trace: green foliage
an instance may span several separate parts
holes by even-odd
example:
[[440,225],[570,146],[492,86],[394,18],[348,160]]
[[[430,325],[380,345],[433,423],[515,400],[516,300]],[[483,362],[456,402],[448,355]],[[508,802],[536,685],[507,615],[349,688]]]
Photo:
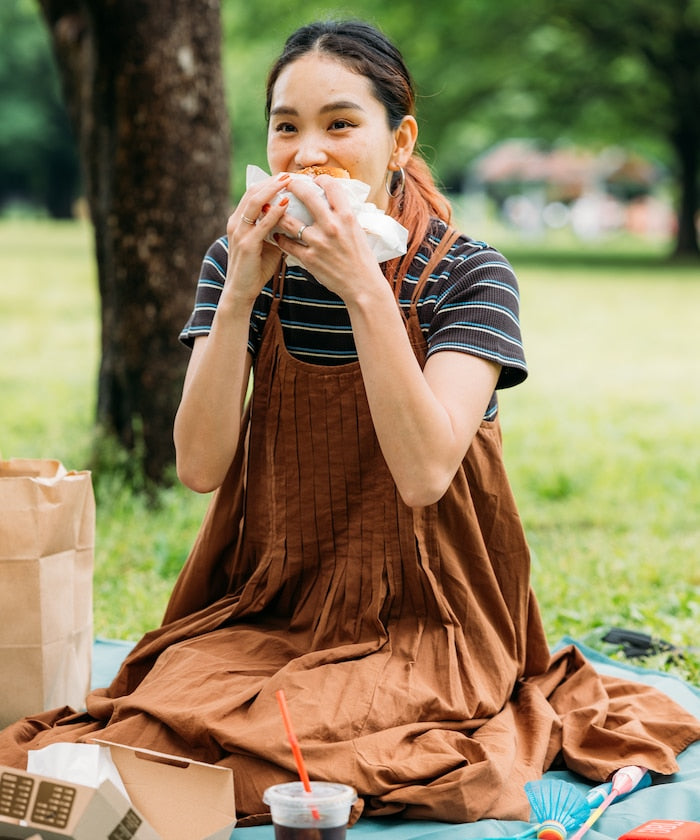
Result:
[[[700,48],[700,0],[640,0],[620,6],[601,0],[531,0],[527,5],[517,0],[457,0],[449,5],[425,4],[418,8],[413,0],[378,3],[371,0],[352,0],[330,5],[312,0],[301,7],[283,0],[265,0],[261,3],[221,0],[224,35],[223,59],[233,136],[232,194],[237,198],[244,189],[246,164],[266,165],[263,103],[266,73],[288,34],[301,24],[320,18],[360,17],[378,25],[399,44],[417,81],[422,150],[443,184],[459,185],[470,162],[495,142],[512,137],[531,137],[551,143],[564,140],[598,146],[622,144],[632,151],[651,155],[670,167],[674,163],[670,137],[681,112],[677,98],[683,90],[697,91],[684,99],[696,104],[700,84],[696,57]],[[76,172],[47,38],[35,0],[8,0],[0,6],[0,191],[18,177],[22,188],[46,194],[50,178],[73,167],[72,183],[75,188]]]
[[417,11],[414,0],[395,0],[390,5],[354,0],[335,6],[310,1],[301,9],[282,0],[264,0],[266,27],[259,27],[260,6],[231,1],[223,3],[226,73],[235,137],[234,154],[236,191],[242,190],[245,163],[264,165],[265,132],[262,107],[265,73],[290,31],[314,19],[333,17],[360,17],[378,25],[400,46],[415,77],[419,94],[418,110],[423,148],[440,177],[448,183],[461,174],[470,161],[496,141],[509,137],[527,136],[554,142],[563,139],[600,146],[614,142],[670,161],[669,132],[674,114],[669,73],[697,86],[697,62],[685,68],[676,52],[682,32],[690,50],[700,50],[700,0],[677,0],[661,4],[651,0],[615,7],[602,0],[572,0],[568,4],[539,0],[525,4],[512,0],[457,0],[446,10],[442,4],[426,4]]
[[4,0],[0,5],[0,207],[17,202],[29,202],[60,217],[68,216],[79,187],[78,163],[74,143],[63,104],[47,30],[40,18],[35,0]]
[[260,28],[260,6],[227,1],[222,5],[225,36],[225,70],[234,137],[234,191],[238,196],[244,187],[245,165],[250,162],[265,167],[264,87],[267,70],[278,55],[287,36],[299,26],[317,19],[340,18],[360,18],[378,26],[399,45],[416,80],[422,151],[439,175],[448,177],[455,172],[462,173],[470,157],[486,148],[501,132],[500,123],[495,132],[487,124],[495,109],[489,108],[489,101],[519,71],[512,58],[520,49],[524,30],[532,24],[533,14],[517,0],[504,0],[499,4],[461,0],[450,5],[449,13],[438,4],[422,6],[418,12],[414,2],[399,0],[391,4],[378,4],[369,0],[350,0],[334,7],[322,2],[309,2],[301,9],[282,0],[265,0],[266,27]]
[[35,143],[44,143],[44,125],[46,121],[46,93],[48,88],[49,95],[57,93],[55,75],[51,73],[51,67],[47,33],[37,18],[36,9],[25,0],[11,0],[0,5],[0,29],[3,33],[3,49],[0,53],[0,140],[3,159],[10,163],[23,162],[29,153],[22,141],[30,136]]
[[[664,262],[662,246],[623,238],[602,251],[580,246],[563,235],[536,246],[513,240],[483,219],[471,233],[491,240],[509,255],[521,280],[524,333],[531,373],[525,384],[500,394],[506,461],[532,551],[534,585],[552,644],[566,635],[581,639],[609,654],[615,651],[599,639],[607,627],[618,626],[646,632],[680,646],[696,645],[700,610],[700,569],[695,561],[700,552],[700,450],[697,446],[700,404],[695,334],[700,295],[696,267],[671,267]],[[98,338],[94,272],[87,228],[78,224],[10,223],[0,223],[0,277],[0,310],[8,314],[0,334],[0,354],[14,362],[1,368],[0,388],[5,407],[0,446],[3,456],[58,457],[70,468],[83,468],[90,462]],[[100,636],[135,639],[160,622],[173,582],[195,538],[209,499],[177,486],[151,493],[126,481],[123,470],[107,469],[120,456],[107,453],[93,475],[97,501],[95,628]],[[700,683],[700,655],[690,652],[682,658],[661,654],[647,663]],[[32,250],[32,273],[27,273],[26,254]]]

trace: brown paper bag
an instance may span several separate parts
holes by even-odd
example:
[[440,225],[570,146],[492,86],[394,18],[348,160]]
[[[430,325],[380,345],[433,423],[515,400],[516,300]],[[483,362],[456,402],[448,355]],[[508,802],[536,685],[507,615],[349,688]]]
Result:
[[65,705],[81,709],[90,686],[93,630],[92,585],[94,560],[95,504],[90,471],[67,471],[58,460],[12,459],[0,462],[0,726],[4,726],[22,717]]

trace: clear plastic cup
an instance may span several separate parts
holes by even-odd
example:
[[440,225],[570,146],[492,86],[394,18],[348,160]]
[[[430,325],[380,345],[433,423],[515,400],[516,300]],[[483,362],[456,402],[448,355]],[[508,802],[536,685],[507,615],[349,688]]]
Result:
[[266,789],[263,795],[263,801],[270,806],[271,816],[274,827],[276,840],[344,840],[352,805],[357,799],[356,791],[352,787],[338,783],[312,781],[311,792],[305,791],[302,782],[297,782],[275,785]]

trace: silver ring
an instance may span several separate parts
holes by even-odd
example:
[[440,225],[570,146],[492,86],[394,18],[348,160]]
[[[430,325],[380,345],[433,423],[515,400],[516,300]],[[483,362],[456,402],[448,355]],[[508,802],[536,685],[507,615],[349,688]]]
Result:
[[302,224],[297,234],[296,238],[299,242],[303,243],[303,234],[305,230],[308,226],[307,224]]
[[242,221],[247,224],[252,225],[256,225],[256,221],[255,219],[251,219],[244,215],[242,217]]

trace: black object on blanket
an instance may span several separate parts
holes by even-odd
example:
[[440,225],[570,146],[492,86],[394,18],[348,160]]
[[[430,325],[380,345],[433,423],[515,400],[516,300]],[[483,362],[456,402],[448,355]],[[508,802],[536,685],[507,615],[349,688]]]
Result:
[[682,648],[664,640],[642,632],[619,628],[612,628],[601,638],[604,642],[615,645],[620,646],[625,657],[632,659],[643,658],[663,653],[668,653],[682,658],[685,652],[700,652],[699,648]]

